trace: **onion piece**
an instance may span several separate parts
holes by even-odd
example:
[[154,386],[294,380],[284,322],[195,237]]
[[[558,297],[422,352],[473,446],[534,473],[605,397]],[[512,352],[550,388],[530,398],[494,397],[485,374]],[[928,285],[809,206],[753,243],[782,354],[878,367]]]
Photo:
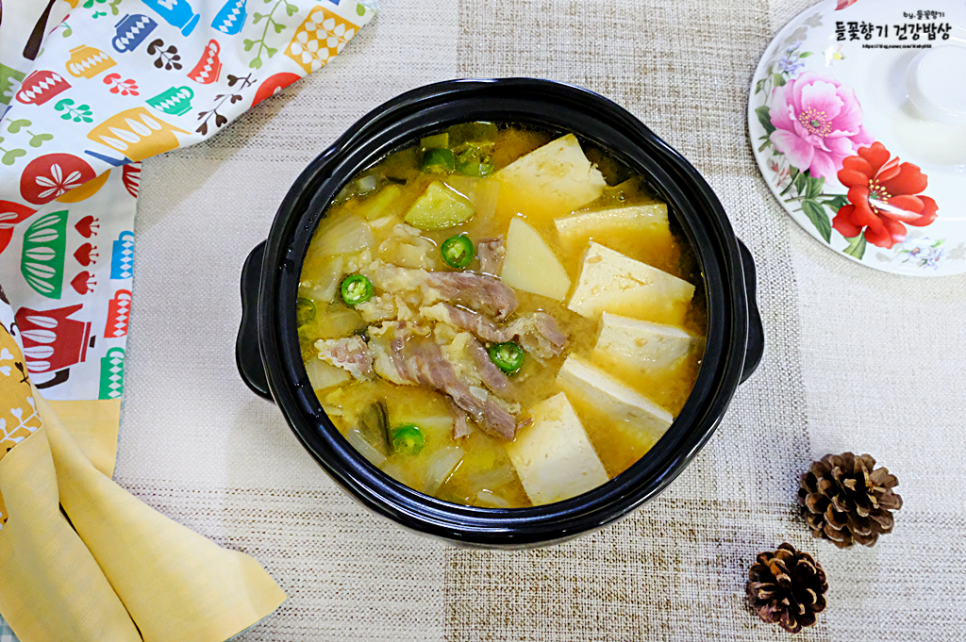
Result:
[[490,490],[504,485],[513,482],[516,477],[515,470],[509,464],[494,468],[489,468],[466,474],[466,484],[471,488],[478,488],[482,490]]
[[486,507],[501,508],[511,508],[511,504],[505,499],[493,493],[492,491],[484,489],[477,493],[476,498],[478,501]]
[[306,371],[311,384],[314,390],[320,390],[334,386],[342,383],[349,379],[349,374],[343,369],[315,358],[310,360],[306,364]]
[[370,175],[356,180],[357,188],[360,194],[366,194],[376,189],[378,182],[378,177],[374,175]]
[[376,466],[380,466],[386,461],[386,457],[364,438],[359,430],[353,429],[347,433],[346,438],[353,447],[364,457],[371,463]]
[[324,220],[315,235],[321,240],[313,253],[319,256],[332,256],[362,251],[371,247],[374,243],[374,237],[367,223],[357,216],[344,216],[328,220]]
[[428,458],[425,473],[425,478],[423,486],[423,493],[433,496],[452,474],[461,462],[464,454],[463,449],[456,447],[447,447],[437,451]]

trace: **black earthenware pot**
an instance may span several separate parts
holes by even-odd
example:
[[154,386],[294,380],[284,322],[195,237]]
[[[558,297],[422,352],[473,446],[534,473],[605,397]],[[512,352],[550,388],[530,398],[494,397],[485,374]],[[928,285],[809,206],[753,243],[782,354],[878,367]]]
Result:
[[[236,349],[237,366],[251,390],[276,402],[300,442],[336,482],[365,506],[405,527],[462,544],[501,547],[524,547],[564,541],[613,522],[652,498],[675,479],[709,439],[722,418],[738,385],[750,376],[759,363],[763,348],[762,326],[755,301],[755,269],[750,253],[737,239],[718,199],[696,169],[627,111],[605,98],[580,88],[550,81],[516,78],[491,80],[458,80],[434,84],[405,93],[370,112],[310,164],[293,185],[279,209],[266,241],[251,251],[241,274],[243,313]],[[653,189],[667,202],[673,223],[690,240],[702,270],[709,322],[706,353],[693,391],[683,410],[665,435],[641,460],[603,486],[563,502],[531,508],[493,509],[455,505],[421,494],[393,480],[364,459],[340,434],[323,410],[309,382],[301,357],[297,336],[295,304],[303,259],[312,235],[328,205],[357,172],[424,135],[453,124],[476,120],[525,123],[574,134],[603,148],[649,180]]]

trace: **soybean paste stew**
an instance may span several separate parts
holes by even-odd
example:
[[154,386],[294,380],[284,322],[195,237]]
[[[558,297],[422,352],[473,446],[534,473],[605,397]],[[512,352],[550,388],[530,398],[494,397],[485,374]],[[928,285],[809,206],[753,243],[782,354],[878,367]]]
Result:
[[450,127],[389,156],[355,177],[329,208],[313,238],[303,266],[297,308],[301,349],[309,378],[325,411],[348,441],[375,466],[413,489],[453,503],[505,508],[546,504],[576,496],[608,481],[642,457],[669,427],[691,393],[703,353],[706,319],[698,269],[686,241],[671,230],[666,206],[649,192],[645,181],[597,148],[576,138],[522,126],[477,122]]

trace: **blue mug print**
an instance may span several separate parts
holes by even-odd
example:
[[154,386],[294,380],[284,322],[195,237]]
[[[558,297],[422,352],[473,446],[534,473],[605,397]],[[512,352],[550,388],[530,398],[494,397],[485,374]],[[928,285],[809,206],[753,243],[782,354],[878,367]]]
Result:
[[111,277],[112,280],[119,280],[131,278],[133,270],[134,236],[132,231],[123,231],[112,244]]
[[138,47],[155,28],[158,24],[151,18],[141,14],[131,14],[124,17],[116,25],[116,35],[112,41],[112,45],[117,52],[121,53],[133,51]]
[[235,35],[240,32],[247,18],[246,5],[247,0],[227,0],[213,20],[211,26],[216,29],[227,35]]
[[141,0],[147,5],[153,9],[166,21],[171,25],[180,29],[183,35],[188,36],[194,29],[201,17],[199,13],[195,13],[187,0]]

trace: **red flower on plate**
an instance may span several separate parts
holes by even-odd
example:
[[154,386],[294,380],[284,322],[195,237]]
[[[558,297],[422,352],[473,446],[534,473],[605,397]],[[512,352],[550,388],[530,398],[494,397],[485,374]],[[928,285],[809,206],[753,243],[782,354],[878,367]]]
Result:
[[858,0],[838,0],[836,8],[836,11],[844,9],[853,4]]
[[841,207],[833,221],[833,227],[847,238],[857,237],[864,232],[866,241],[878,247],[891,248],[895,243],[905,241],[906,225],[927,226],[936,219],[938,207],[934,199],[920,194],[927,188],[927,176],[913,163],[900,163],[899,157],[891,158],[891,153],[878,141],[871,146],[860,148],[857,155],[846,158],[838,175],[839,181],[848,188],[849,205]]

